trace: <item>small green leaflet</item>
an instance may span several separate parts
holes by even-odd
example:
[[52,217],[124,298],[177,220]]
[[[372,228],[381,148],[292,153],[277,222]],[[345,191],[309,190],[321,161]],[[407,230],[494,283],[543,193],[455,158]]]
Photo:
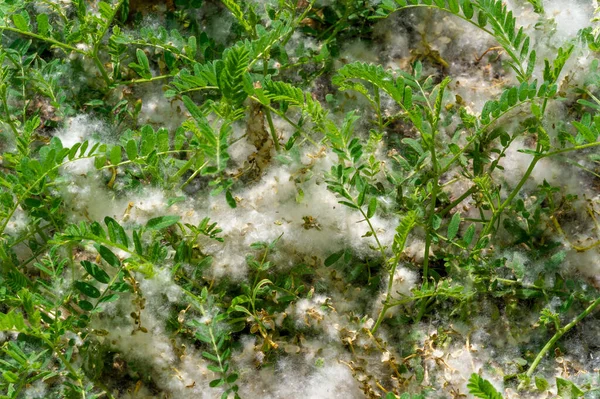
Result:
[[411,147],[414,151],[418,153],[418,155],[423,155],[424,151],[422,147],[418,141],[414,139],[408,138],[403,138],[401,142]]
[[132,236],[134,244],[135,252],[139,255],[143,255],[143,247],[141,242],[140,235],[139,231],[135,230],[134,230],[132,234]]
[[182,202],[186,200],[186,197],[184,196],[180,196],[178,197],[173,197],[168,199],[167,202],[167,207],[169,207],[179,202]]
[[459,7],[458,0],[448,0],[448,7],[452,13],[457,14],[459,13]]
[[596,141],[596,135],[589,126],[586,125],[582,123],[575,121],[571,122],[576,128],[577,130],[583,137],[588,143],[592,143]]
[[89,274],[95,279],[99,282],[105,284],[109,283],[110,279],[109,275],[105,271],[100,268],[100,266],[94,263],[85,260],[81,262],[81,264],[87,272]]
[[27,20],[23,15],[19,14],[13,14],[12,16],[13,22],[16,28],[22,31],[30,31],[29,24]]
[[578,99],[577,102],[578,103],[589,107],[594,109],[599,112],[600,112],[600,105],[596,103],[591,102],[584,99]]
[[116,165],[120,163],[122,155],[121,148],[118,144],[112,148],[110,152],[109,159],[112,165]]
[[84,310],[87,311],[89,311],[93,310],[94,307],[92,303],[86,300],[82,300],[78,301],[78,306]]
[[149,62],[147,57],[144,51],[138,48],[136,51],[136,56],[138,63],[131,62],[128,66],[144,79],[149,79],[153,77],[150,71]]
[[467,386],[469,390],[469,393],[478,398],[485,399],[503,399],[501,394],[497,392],[497,391],[492,384],[475,373],[473,373],[470,378]]
[[341,250],[328,256],[325,260],[324,263],[325,266],[330,266],[334,264],[341,258],[344,253],[344,250]]
[[13,330],[23,332],[27,332],[28,328],[25,323],[22,313],[18,313],[11,309],[7,314],[0,312],[0,331],[8,331]]
[[120,261],[118,257],[108,248],[102,245],[97,245],[95,246],[101,257],[110,265],[116,268],[120,267]]
[[148,220],[146,226],[147,229],[160,230],[171,226],[175,224],[180,220],[180,216],[162,216],[154,218]]
[[237,207],[237,203],[230,190],[227,190],[225,194],[225,197],[227,202],[230,207],[235,209]]
[[184,50],[188,56],[188,57],[193,58],[196,56],[197,46],[196,36],[190,36],[188,39],[188,45],[184,47]]
[[43,36],[47,36],[49,32],[49,26],[50,28],[48,16],[47,14],[37,14],[36,18],[38,33]]
[[134,160],[138,158],[138,150],[137,143],[135,140],[131,139],[127,142],[126,147],[126,153],[129,160]]
[[202,354],[202,356],[209,360],[217,362],[219,361],[219,357],[218,359],[216,356],[209,352],[205,351],[203,351]]
[[462,0],[461,3],[462,9],[464,14],[466,18],[470,20],[473,17],[474,13],[473,5],[470,0]]
[[467,229],[463,236],[463,243],[468,246],[469,245],[470,245],[474,237],[475,229],[474,225],[470,225]]
[[584,396],[584,392],[576,385],[570,381],[560,378],[556,378],[557,392],[559,397],[564,398],[576,398]]
[[533,72],[535,67],[536,57],[536,53],[534,49],[530,54],[529,57],[526,74],[530,77]]
[[69,160],[73,160],[75,157],[77,153],[77,152],[81,146],[81,143],[75,143],[71,148],[68,154],[68,158]]
[[374,197],[370,200],[368,208],[367,215],[368,218],[372,218],[375,214],[377,206],[377,199]]
[[538,390],[543,392],[544,391],[548,390],[549,386],[549,384],[547,380],[543,378],[535,376],[535,385]]
[[442,220],[442,219],[439,215],[435,214],[434,214],[432,218],[432,228],[437,231],[441,226]]
[[210,381],[209,386],[212,388],[220,386],[224,384],[225,380],[223,379],[217,379]]
[[122,226],[114,219],[107,216],[104,220],[108,230],[109,237],[111,241],[117,244],[121,244],[128,248],[129,245],[128,238],[126,233]]
[[101,295],[100,291],[95,287],[89,283],[80,281],[76,281],[74,284],[76,289],[78,290],[83,294],[89,297],[94,298],[99,298]]
[[458,232],[461,220],[460,212],[456,212],[453,216],[448,226],[448,230],[447,235],[448,240],[453,240],[456,236]]
[[412,100],[412,90],[410,86],[406,86],[405,88],[404,95],[404,99],[403,104],[405,109],[409,109],[412,108],[413,103]]
[[136,56],[139,64],[142,68],[142,77],[147,78],[151,77],[149,63],[148,59],[144,51],[140,49],[136,49]]
[[542,151],[548,151],[550,148],[551,143],[550,138],[548,134],[544,128],[540,125],[537,128],[537,132],[538,140],[540,144]]
[[420,61],[416,61],[413,67],[414,71],[414,75],[416,79],[420,79],[422,72],[422,64]]
[[184,95],[182,98],[184,104],[194,119],[201,121],[205,121],[205,117],[204,116],[198,107],[193,101],[190,97]]

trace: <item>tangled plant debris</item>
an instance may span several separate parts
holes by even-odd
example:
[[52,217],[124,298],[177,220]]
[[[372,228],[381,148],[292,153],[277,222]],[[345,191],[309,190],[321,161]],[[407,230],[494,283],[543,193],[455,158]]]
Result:
[[169,0],[6,0],[0,8],[0,398],[495,398],[600,398],[598,329],[600,297],[600,154],[600,31],[598,2],[582,0]]

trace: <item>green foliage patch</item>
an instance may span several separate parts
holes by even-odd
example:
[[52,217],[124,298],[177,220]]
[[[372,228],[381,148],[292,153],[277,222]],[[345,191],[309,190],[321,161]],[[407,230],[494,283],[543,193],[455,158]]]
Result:
[[[539,168],[557,164],[575,169],[597,191],[600,114],[598,59],[591,62],[584,80],[564,73],[582,48],[597,58],[599,37],[597,29],[588,27],[542,60],[542,47],[502,0],[490,0],[276,1],[173,1],[158,14],[134,1],[27,1],[0,3],[0,338],[0,398],[21,398],[36,384],[46,384],[45,397],[114,398],[147,390],[156,395],[170,395],[149,360],[120,351],[114,333],[124,327],[134,338],[161,334],[174,354],[170,367],[197,353],[207,377],[205,386],[185,385],[185,389],[211,389],[220,398],[241,398],[261,370],[277,370],[278,361],[310,352],[309,340],[320,336],[339,352],[334,366],[324,360],[325,348],[311,353],[310,373],[340,365],[354,378],[355,390],[370,398],[417,398],[466,395],[494,399],[504,397],[489,380],[499,381],[524,397],[549,391],[560,397],[581,397],[599,391],[598,378],[563,378],[553,374],[549,358],[567,368],[563,338],[596,320],[600,296],[589,278],[568,268],[577,254],[596,250],[600,239],[590,232],[578,242],[571,221],[597,232],[597,203],[546,181],[531,183]],[[440,12],[470,24],[496,41],[499,57],[490,61],[505,79],[498,95],[490,95],[476,112],[456,92],[455,77],[425,58],[412,57],[403,69],[343,57],[347,40],[372,40],[377,23],[411,13]],[[272,229],[289,228],[272,240],[254,242],[223,267],[213,248],[226,259],[262,212],[249,193],[275,169],[286,172],[273,179],[278,187],[288,185],[292,205],[281,212]],[[454,373],[445,354],[463,340],[468,353],[484,356],[488,348],[473,351],[468,342],[475,331],[489,331],[483,320],[513,339],[509,368],[490,360],[463,381],[444,384],[443,372]],[[134,193],[161,192],[167,206],[142,214],[131,201],[123,213],[99,218],[75,212],[78,206],[65,193],[74,181],[78,192],[96,186],[112,200],[127,203]],[[335,197],[331,212],[359,223],[361,248],[350,230],[340,233],[340,240],[312,214],[326,199],[309,197],[319,188]],[[112,135],[99,133],[67,143],[68,122],[82,113],[103,121]],[[151,102],[145,94],[157,92],[171,110],[161,126],[143,119]],[[230,28],[218,35],[206,27],[214,11]],[[544,28],[544,2],[528,1]],[[294,228],[309,235],[304,248],[295,247]],[[159,310],[160,327],[148,321],[151,307]],[[143,25],[144,15],[158,18],[158,26]],[[526,156],[523,169],[506,164]],[[152,291],[151,281],[163,281],[163,289]],[[239,145],[250,147],[240,164]],[[241,277],[230,271],[237,266],[246,270]],[[511,178],[505,168],[520,172]],[[394,228],[383,231],[382,220]],[[224,208],[228,217],[217,221]],[[17,229],[19,216],[27,220]]]

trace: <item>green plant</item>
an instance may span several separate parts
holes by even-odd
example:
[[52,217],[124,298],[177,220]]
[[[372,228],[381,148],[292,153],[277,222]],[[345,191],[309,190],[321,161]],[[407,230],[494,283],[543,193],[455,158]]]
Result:
[[490,383],[476,374],[472,374],[468,384],[469,392],[476,397],[486,399],[502,399],[502,397]]
[[[590,364],[577,368],[565,358],[572,333],[597,321],[598,292],[592,280],[579,273],[599,243],[597,191],[600,112],[598,60],[592,61],[582,77],[578,67],[599,50],[597,27],[585,28],[565,43],[539,37],[559,24],[548,20],[541,1],[529,1],[540,31],[518,26],[516,14],[500,0],[385,0],[375,5],[364,1],[173,1],[163,13],[153,13],[127,0],[90,2],[15,1],[0,3],[0,270],[0,397],[119,397],[124,395],[200,396],[208,384],[222,398],[252,397],[287,385],[302,387],[307,398],[331,392],[350,397],[421,398],[433,393],[460,397],[466,381],[471,396],[501,399],[500,384],[518,389],[521,395],[552,390],[560,397],[578,397],[598,390],[598,380],[582,377]],[[430,42],[425,45],[434,56],[364,62],[359,55],[364,47],[389,50],[383,42],[393,24],[409,44],[416,24],[442,24],[441,15],[464,22],[499,44],[456,69]],[[464,75],[493,69],[498,78],[490,79],[480,108],[459,95]],[[489,360],[501,345],[512,345],[509,359]],[[585,181],[585,188],[568,193],[562,180]],[[571,176],[556,178],[539,170],[575,170]],[[565,374],[552,374],[551,349]],[[464,376],[452,362],[474,365]],[[89,126],[68,126],[82,116]],[[480,363],[491,381],[481,378]]]

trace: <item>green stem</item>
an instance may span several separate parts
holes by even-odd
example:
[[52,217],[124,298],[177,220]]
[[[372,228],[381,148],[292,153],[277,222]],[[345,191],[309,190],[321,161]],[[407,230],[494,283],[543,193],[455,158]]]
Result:
[[112,23],[118,12],[120,8],[126,0],[119,0],[119,1],[113,8],[113,13],[103,26],[102,29],[96,37],[96,41],[94,44],[94,54],[98,53],[99,46],[103,38],[112,24]]
[[104,66],[99,58],[97,54],[93,53],[89,54],[100,73],[107,86],[111,86],[111,80]]
[[19,134],[17,129],[13,121],[12,120],[8,106],[6,94],[6,87],[3,87],[2,94],[2,100],[6,115],[6,120],[8,124],[13,132],[15,136],[15,139],[19,137]]
[[493,214],[491,218],[483,231],[481,235],[482,238],[488,235],[491,231],[495,223],[500,217],[504,210],[513,200],[520,191],[526,182],[533,171],[538,161],[544,157],[540,155],[535,155],[528,168],[516,187],[510,194],[506,200],[501,204]]
[[12,393],[13,396],[11,397],[17,398],[21,397],[20,393],[21,391],[25,386],[27,382],[27,379],[25,378],[21,378],[17,386]]
[[101,294],[93,308],[92,312],[96,310],[101,303],[102,299],[106,297],[107,294],[113,289],[111,288],[115,283],[121,276],[121,272],[123,271],[124,267],[123,263],[121,261],[121,266],[109,282]]
[[92,58],[94,62],[101,74],[107,86],[111,85],[112,81],[107,72],[104,66],[99,58],[99,51],[102,40],[106,34],[118,12],[125,0],[119,0],[119,2],[114,6],[112,15],[107,20],[98,34],[95,38],[92,51],[88,55]]
[[568,324],[558,330],[550,340],[546,344],[541,350],[536,357],[530,367],[526,373],[526,377],[531,377],[539,364],[543,358],[546,354],[562,336],[570,330],[576,325],[584,318],[591,313],[594,309],[600,305],[600,296],[587,308]]
[[84,55],[86,54],[86,52],[70,45],[57,41],[49,37],[45,37],[34,33],[26,31],[22,31],[18,29],[7,26],[0,26],[0,30],[5,30],[31,37],[54,45],[58,47],[78,53]]
[[435,300],[435,296],[431,296],[426,300],[422,300],[419,312],[415,318],[414,317],[414,322],[417,323],[422,319],[426,312],[429,305]]
[[170,78],[176,76],[174,75],[159,75],[161,76],[156,76],[151,78],[145,79],[134,79],[126,81],[122,81],[116,82],[116,84],[121,85],[127,85],[134,84],[151,82]]
[[379,88],[376,86],[374,86],[374,96],[376,108],[379,133],[383,133],[384,129],[383,117],[381,112],[380,97]]
[[541,157],[545,158],[564,153],[572,151],[575,151],[600,146],[600,141],[596,141],[598,142],[594,142],[581,145],[573,147],[567,148],[562,149],[551,152],[546,153],[540,156]]
[[219,87],[215,86],[204,86],[202,87],[197,87],[181,91],[180,93],[179,91],[179,95],[181,95],[192,92],[197,91],[215,89],[219,89]]
[[151,47],[159,49],[163,51],[167,51],[172,53],[178,57],[182,58],[191,63],[197,62],[193,59],[180,52],[179,53],[179,49],[173,47],[173,48],[166,47],[161,45],[147,42],[143,41],[133,41],[128,43],[131,45],[135,45],[147,47]]
[[435,147],[435,139],[437,126],[432,126],[431,145],[431,150],[430,148],[433,171],[433,186],[431,195],[427,226],[426,229],[426,238],[423,263],[423,283],[426,284],[428,280],[429,255],[432,237],[431,231],[435,214],[437,198],[439,191],[439,167]]
[[276,131],[273,122],[272,116],[270,110],[267,108],[265,108],[265,112],[269,127],[272,138],[275,148],[277,152],[280,152],[280,146]]
[[212,326],[208,329],[210,337],[214,352],[218,361],[219,367],[222,371],[223,369],[223,365],[220,353],[219,348],[217,345],[217,343],[213,333],[213,329]]
[[196,170],[194,172],[180,187],[180,189],[182,189],[186,187],[208,164],[208,161],[206,161]]
[[[134,163],[137,161],[143,160],[146,157],[140,157],[133,160],[131,160],[123,161],[115,165],[106,165],[99,168],[98,170],[110,169],[113,168],[118,167],[129,164]],[[168,151],[164,151],[156,153],[156,156],[168,155],[169,154],[193,152],[196,150],[170,150]],[[74,159],[74,161],[76,160],[78,159]],[[81,159],[83,158],[78,158]]]
[[384,247],[382,245],[370,220],[366,214],[361,207],[358,207],[358,205],[353,201],[356,206],[357,206],[360,212],[365,219],[373,236],[375,239],[379,250],[381,254],[384,261],[385,261],[386,256]]
[[[389,306],[390,299],[391,299],[393,283],[395,271],[398,262],[394,259],[391,265],[389,272],[389,279],[386,292],[386,296],[383,305],[382,309],[379,314],[376,322],[371,331],[372,334],[375,334],[383,320],[387,311],[391,306]],[[353,202],[357,207],[367,223],[372,234],[376,241],[377,245],[382,257],[384,264],[390,262],[386,258],[385,249],[382,245],[372,224],[369,218],[362,208],[360,207],[353,200]]]
[[[371,330],[371,334],[375,334],[383,321],[384,317],[387,312],[393,305],[390,304],[388,300],[388,296],[386,293],[386,298],[383,304],[382,310],[380,312],[375,324]],[[393,282],[393,276],[390,276],[390,281],[388,284],[388,294],[391,290],[391,286]]]
[[459,197],[450,204],[444,208],[440,213],[439,211],[439,216],[443,218],[443,217],[464,200],[472,194],[477,191],[477,186],[472,186],[471,188],[466,191]]
[[40,234],[43,242],[39,244],[45,245],[48,241],[48,237],[42,231],[54,226],[51,224],[46,225],[42,227],[38,226],[40,225],[35,226],[29,231],[25,235],[21,236],[16,240],[10,243],[8,246],[10,248],[14,247],[22,242],[26,241],[33,237],[37,234]]
[[[426,240],[425,244],[423,264],[423,283],[427,283],[428,279],[429,258],[429,254],[431,245],[432,234],[428,231],[426,236]],[[428,230],[433,225],[433,219],[435,215],[435,205],[437,200],[438,190],[439,187],[437,182],[437,178],[434,177],[435,180],[431,197],[431,201],[428,219]]]

